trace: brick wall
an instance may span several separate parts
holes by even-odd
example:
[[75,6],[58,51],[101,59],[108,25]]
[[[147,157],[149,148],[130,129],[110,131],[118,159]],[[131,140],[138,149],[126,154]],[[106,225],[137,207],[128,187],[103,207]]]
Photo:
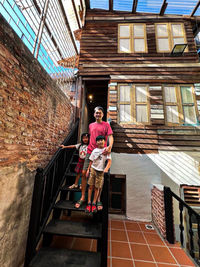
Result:
[[152,214],[152,219],[154,223],[160,232],[163,237],[166,238],[166,232],[165,217],[164,198],[164,189],[162,185],[156,186],[154,185],[152,190],[151,193]]
[[44,70],[23,43],[4,20],[1,16],[0,19],[0,267],[15,267],[22,266],[24,257],[26,242],[30,210],[30,206],[34,181],[35,169],[38,167],[45,167],[54,153],[58,148],[58,146],[64,139],[70,130],[73,122],[73,109],[68,99]]

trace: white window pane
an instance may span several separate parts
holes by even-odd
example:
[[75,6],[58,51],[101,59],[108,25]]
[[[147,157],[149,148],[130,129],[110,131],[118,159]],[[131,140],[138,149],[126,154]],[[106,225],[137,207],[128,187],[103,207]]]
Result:
[[142,86],[137,86],[135,87],[136,93],[136,102],[146,103],[147,101],[147,91],[146,87]]
[[178,107],[176,106],[166,106],[166,116],[167,122],[175,123],[179,123],[179,118]]
[[172,103],[177,103],[176,92],[176,91],[175,87],[166,86],[165,88],[164,86],[164,90],[165,102]]
[[173,24],[172,27],[172,35],[175,36],[183,36],[182,27],[180,24]]
[[134,32],[134,37],[144,37],[144,25],[135,25],[133,26]]
[[145,52],[145,43],[144,39],[135,39],[134,42],[134,51],[137,52]]
[[177,44],[184,44],[185,42],[184,38],[175,38],[173,39],[174,45]]
[[148,122],[148,117],[147,113],[148,115],[147,109],[147,105],[136,105],[136,121],[139,122]]
[[120,102],[126,101],[130,101],[130,86],[128,86],[124,85],[126,86],[122,85],[120,87]]
[[128,26],[124,25],[122,26],[120,26],[120,37],[129,37],[130,35],[130,27],[127,25]]
[[120,122],[130,122],[131,120],[131,106],[129,105],[120,105]]
[[164,39],[158,39],[158,50],[161,51],[169,51],[169,42],[167,38],[162,38]]
[[181,87],[182,103],[185,104],[190,103],[194,103],[192,91],[192,88],[191,87],[181,86]]
[[184,122],[188,124],[196,124],[197,122],[196,114],[195,111],[195,107],[193,106],[184,106],[183,108],[184,118]]
[[163,37],[168,36],[167,25],[165,24],[159,24],[161,25],[157,25],[157,36],[159,37]]
[[123,52],[130,52],[130,40],[128,39],[120,39],[120,51]]

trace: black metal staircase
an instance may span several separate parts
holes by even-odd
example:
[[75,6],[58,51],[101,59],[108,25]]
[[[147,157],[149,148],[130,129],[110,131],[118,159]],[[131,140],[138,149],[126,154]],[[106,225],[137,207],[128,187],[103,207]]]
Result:
[[[68,189],[69,184],[73,183],[76,175],[73,170],[75,168],[78,155],[74,151],[64,150],[59,150],[59,154],[62,153],[65,160],[61,160],[64,167],[58,162],[58,156],[54,158],[54,163],[51,163],[53,174],[46,175],[45,172],[40,169],[36,176],[36,182],[33,195],[33,199],[26,255],[25,267],[49,267],[53,266],[60,267],[66,267],[71,266],[76,267],[80,266],[85,267],[91,267],[96,266],[107,267],[107,239],[108,217],[108,192],[109,174],[105,175],[104,187],[102,193],[102,200],[104,209],[96,214],[85,215],[85,211],[84,206],[78,209],[74,208],[74,195],[81,190],[77,189]],[[51,247],[52,240],[54,236],[65,236],[94,239],[97,240],[97,252],[71,250],[63,248],[64,249],[59,249]],[[76,143],[78,125],[77,123],[76,127],[64,142],[65,145],[69,144]],[[78,212],[80,215],[80,221],[78,221],[76,215],[76,221],[73,220],[72,214]],[[64,210],[67,214],[68,220],[64,220],[62,216]],[[61,169],[66,170],[59,173],[62,177],[58,176],[58,164]],[[81,215],[88,216],[86,221],[81,220]],[[37,247],[39,242],[43,243],[38,251]],[[52,177],[49,180],[44,178],[48,176]],[[53,187],[57,185],[57,189]],[[63,157],[59,156],[60,160]]]

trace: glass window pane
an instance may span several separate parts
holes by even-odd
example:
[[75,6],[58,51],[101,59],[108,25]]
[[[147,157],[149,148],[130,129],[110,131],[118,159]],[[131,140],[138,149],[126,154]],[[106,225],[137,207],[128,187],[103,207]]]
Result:
[[145,43],[144,39],[135,39],[134,42],[134,51],[137,52],[145,52]]
[[135,87],[136,93],[136,102],[140,102],[145,103],[147,102],[147,88],[144,86],[137,86]]
[[169,51],[169,42],[167,38],[162,38],[164,39],[158,39],[158,50],[161,51]]
[[147,110],[147,105],[136,105],[136,121],[139,122],[148,122],[148,117],[147,113],[148,115]]
[[159,37],[163,37],[168,36],[167,25],[165,24],[159,24],[161,25],[157,25],[157,36]]
[[182,28],[181,24],[175,24],[171,25],[172,27],[172,35],[175,36],[183,36]]
[[130,28],[128,24],[127,26],[125,25],[121,26],[120,27],[120,37],[130,37]]
[[175,38],[173,39],[174,45],[177,44],[184,44],[185,42],[184,38]]
[[165,89],[164,90],[165,102],[170,103],[177,103],[176,92],[175,87],[171,87],[167,86],[163,88]]
[[191,87],[181,86],[181,90],[182,102],[183,104],[194,103],[192,91],[192,88]]
[[196,124],[197,122],[196,114],[195,109],[195,107],[193,106],[183,106],[184,120],[185,123],[190,124]]
[[130,40],[128,39],[120,39],[120,51],[123,52],[130,52]]
[[167,119],[166,117],[167,122],[175,123],[179,123],[179,118],[178,107],[176,106],[166,106],[166,115]]
[[130,101],[130,86],[122,85],[120,87],[120,102],[126,101]]
[[144,37],[144,25],[135,25],[133,26],[134,32],[134,37]]
[[120,105],[120,122],[130,122],[131,120],[131,106],[129,105]]

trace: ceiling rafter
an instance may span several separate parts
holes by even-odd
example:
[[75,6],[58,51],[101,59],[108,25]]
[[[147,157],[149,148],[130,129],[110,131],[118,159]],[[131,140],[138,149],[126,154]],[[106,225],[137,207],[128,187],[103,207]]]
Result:
[[168,4],[167,1],[168,0],[163,0],[163,3],[160,10],[160,14],[158,15],[163,16],[164,14]]
[[138,0],[133,0],[133,2],[132,13],[136,13],[137,6],[138,2]]
[[192,17],[195,13],[200,5],[200,0],[199,0],[193,10],[190,16]]
[[77,12],[76,6],[74,0],[72,0],[72,3],[75,15],[79,29],[81,29],[80,21],[79,20],[79,16]]
[[113,0],[109,0],[109,11],[113,11]]

